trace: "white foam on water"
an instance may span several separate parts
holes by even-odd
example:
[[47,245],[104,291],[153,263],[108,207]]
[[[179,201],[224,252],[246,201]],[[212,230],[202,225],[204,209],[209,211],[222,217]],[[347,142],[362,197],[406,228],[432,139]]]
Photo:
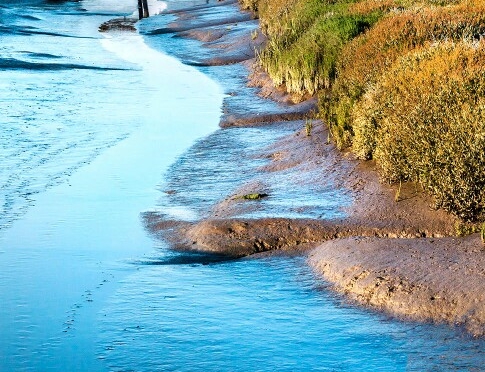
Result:
[[97,0],[83,0],[83,8],[89,11],[94,12],[113,12],[128,13],[133,11],[137,4],[137,0],[105,0],[101,1]]
[[[95,0],[86,0],[83,2],[83,6],[87,11],[102,12],[110,12],[131,13],[133,17],[138,17],[137,0],[108,0],[100,2]],[[167,7],[167,3],[165,1],[153,0],[149,0],[148,5],[150,16],[158,15],[162,13]]]
[[[169,70],[174,70],[180,67],[181,63],[177,60],[151,48],[144,42],[143,37],[138,34],[128,33],[118,33],[114,36],[108,34],[104,34],[105,38],[100,41],[104,48],[124,60],[139,66],[145,71],[149,72],[152,78],[156,78],[160,75],[166,82],[167,76],[161,76],[160,69]],[[195,79],[205,79],[207,83],[211,82],[214,86],[215,83],[197,70],[192,68],[190,69],[184,69],[184,71],[192,73],[196,75]]]
[[[148,5],[149,13],[150,16],[154,16],[162,14],[167,8],[168,4],[167,3],[163,1],[151,0],[152,1],[148,1]],[[137,18],[139,14],[138,13],[138,9],[132,12],[131,16]]]

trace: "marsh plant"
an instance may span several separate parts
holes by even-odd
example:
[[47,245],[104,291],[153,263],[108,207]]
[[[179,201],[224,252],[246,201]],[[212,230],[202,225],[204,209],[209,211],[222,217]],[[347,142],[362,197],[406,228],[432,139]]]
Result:
[[251,33],[251,38],[252,40],[256,40],[258,37],[258,30],[253,30]]
[[277,85],[282,85],[289,92],[319,96],[319,118],[324,119],[338,148],[350,148],[360,159],[374,159],[384,179],[390,182],[414,181],[435,198],[437,207],[443,208],[458,216],[464,221],[476,221],[485,217],[485,40],[485,0],[250,0],[245,4],[259,15],[262,32],[268,37],[268,43],[259,55],[261,63]]
[[307,136],[311,136],[311,134],[313,127],[313,123],[312,119],[306,119],[305,122],[305,128],[306,134]]
[[485,46],[483,42],[477,44],[444,42],[421,48],[398,60],[362,98],[354,107],[354,151],[361,157],[375,159],[383,177],[391,182],[412,180],[420,184],[435,197],[437,206],[452,212],[465,220],[472,220],[484,213],[485,203]]
[[483,245],[485,245],[485,223],[483,223],[481,227],[480,235],[481,239]]
[[455,235],[459,237],[463,237],[476,233],[481,232],[481,228],[478,224],[474,223],[465,222],[461,221],[457,221],[455,224]]
[[288,92],[302,95],[306,93],[313,94],[321,89],[330,87],[335,75],[335,66],[337,58],[343,46],[350,40],[370,27],[378,18],[377,12],[370,14],[355,14],[348,11],[351,2],[339,0],[335,1],[306,0],[286,1],[260,0],[257,7],[260,18],[262,30],[268,38],[267,46],[260,54],[260,60],[261,64],[269,74],[276,85],[284,84]]
[[[347,147],[352,145],[354,134],[354,123],[360,116],[354,114],[353,109],[367,91],[371,91],[389,69],[402,58],[418,49],[430,46],[440,42],[450,42],[477,41],[485,32],[485,6],[479,2],[473,3],[465,2],[461,4],[443,7],[412,7],[408,9],[390,13],[367,32],[354,39],[345,45],[336,66],[338,72],[331,91],[321,97],[321,111],[327,121],[331,124],[333,133],[339,147]],[[369,157],[368,153],[358,153],[362,157]]]
[[265,198],[269,196],[269,194],[265,193],[259,193],[256,192],[252,193],[241,195],[236,196],[232,199],[237,200],[259,200]]

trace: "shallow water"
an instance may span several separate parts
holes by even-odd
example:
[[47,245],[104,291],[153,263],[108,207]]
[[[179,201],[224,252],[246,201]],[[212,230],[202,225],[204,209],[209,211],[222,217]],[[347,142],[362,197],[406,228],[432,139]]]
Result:
[[480,370],[485,360],[483,344],[445,327],[401,323],[385,317],[367,313],[346,304],[328,293],[309,271],[302,258],[276,258],[209,263],[174,264],[162,257],[135,263],[140,269],[121,283],[116,296],[111,297],[99,318],[104,331],[100,336],[100,354],[112,370],[120,371],[132,369],[139,371],[163,370],[190,371],[216,370],[227,371],[239,370],[244,371],[415,371]]
[[[153,240],[143,228],[141,212],[157,209],[189,219],[203,215],[214,201],[232,192],[231,184],[244,181],[244,176],[233,170],[259,165],[265,160],[255,159],[253,164],[236,164],[241,150],[249,151],[286,132],[273,133],[267,129],[216,131],[224,90],[200,72],[150,48],[138,34],[111,34],[108,38],[96,32],[99,24],[116,14],[131,14],[131,0],[116,1],[46,2],[33,1],[0,1],[1,40],[0,51],[0,298],[0,371],[171,371],[234,370],[257,371],[282,370],[332,370],[366,371],[481,370],[485,364],[484,343],[447,327],[404,323],[355,308],[330,293],[311,273],[302,258],[268,258],[256,260],[221,261],[216,257],[170,252],[163,241]],[[328,190],[329,199],[308,207],[309,214],[330,213],[340,201],[337,190]],[[287,205],[273,205],[283,213],[291,213]],[[165,194],[167,188],[177,188],[177,194]],[[211,76],[226,76],[218,72]]]
[[[35,29],[38,34],[2,34],[2,60],[11,59],[39,64],[42,68],[30,69],[7,66],[2,69],[0,110],[2,114],[1,141],[1,196],[3,207],[0,219],[0,290],[2,301],[0,308],[0,356],[0,370],[104,370],[95,353],[95,315],[116,285],[117,280],[131,270],[123,261],[151,252],[157,244],[146,235],[140,220],[139,213],[152,206],[158,195],[156,188],[163,170],[196,139],[209,133],[217,127],[222,95],[219,87],[200,73],[146,47],[141,37],[134,34],[114,34],[108,39],[96,32],[99,24],[112,16],[97,3],[92,12],[79,11],[80,4],[66,3],[62,5],[2,8],[8,15],[8,24],[18,22],[21,29]],[[39,53],[48,52],[51,62],[37,61]],[[88,69],[72,68],[72,64],[92,66]],[[17,16],[28,11],[33,19]],[[70,36],[52,36],[53,32]],[[89,2],[81,5],[89,10]]]
[[217,131],[199,140],[169,167],[160,186],[162,194],[158,202],[157,210],[170,218],[186,220],[197,220],[213,212],[212,207],[218,202],[240,196],[239,188],[248,183],[254,185],[253,192],[264,192],[270,195],[259,201],[240,201],[247,206],[241,213],[231,216],[255,218],[266,217],[315,218],[336,218],[345,216],[341,209],[350,203],[350,197],[343,192],[332,187],[330,179],[317,185],[313,181],[315,173],[302,171],[297,173],[293,170],[269,173],[261,171],[262,167],[270,162],[267,149],[275,140],[295,133],[295,127],[282,128],[267,126],[251,128],[232,128]]

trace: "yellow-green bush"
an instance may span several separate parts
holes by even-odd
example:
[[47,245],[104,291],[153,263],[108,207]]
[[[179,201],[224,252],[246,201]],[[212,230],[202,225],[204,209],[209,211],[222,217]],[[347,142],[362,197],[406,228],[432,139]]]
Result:
[[485,36],[485,0],[241,0],[258,13],[262,30],[268,38],[267,47],[260,53],[260,61],[277,85],[284,84],[288,91],[300,94],[317,93],[320,104],[320,115],[327,123],[339,148],[350,146],[360,159],[375,158],[384,178],[390,182],[412,180],[419,183],[434,196],[438,207],[442,207],[468,221],[485,218],[485,107],[484,46],[480,40]]
[[336,78],[331,91],[321,95],[320,99],[321,113],[330,125],[338,146],[342,148],[351,145],[354,129],[352,109],[365,92],[378,82],[382,74],[399,58],[429,42],[434,42],[442,40],[475,40],[485,33],[485,7],[482,1],[474,1],[452,6],[437,7],[433,6],[412,8],[411,10],[391,12],[366,33],[350,41],[343,49],[336,66]]
[[432,45],[402,58],[383,74],[373,88],[364,94],[363,98],[356,106],[353,113],[355,134],[354,147],[356,152],[374,157],[385,179],[389,181],[412,180],[418,182],[435,197],[437,205],[457,215],[466,221],[482,217],[485,209],[485,42],[476,43],[464,42],[455,43],[446,42]]
[[322,88],[328,88],[333,80],[335,69],[335,64],[342,48],[348,41],[368,28],[376,21],[381,13],[377,11],[366,14],[350,13],[348,9],[353,0],[292,0],[288,1],[274,0],[260,0],[253,8],[257,8],[260,21],[260,27],[268,38],[268,43],[260,55],[260,61],[263,67],[269,74],[276,85],[284,84],[288,92],[302,95],[307,93],[313,94]]

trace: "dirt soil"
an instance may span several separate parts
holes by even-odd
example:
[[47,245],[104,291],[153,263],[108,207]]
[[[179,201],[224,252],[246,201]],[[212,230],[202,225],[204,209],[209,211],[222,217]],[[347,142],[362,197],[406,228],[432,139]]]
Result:
[[[388,238],[402,238],[439,237],[449,236],[454,233],[455,219],[444,212],[430,209],[431,201],[412,185],[401,187],[399,201],[395,202],[397,188],[383,185],[372,165],[357,161],[350,155],[339,152],[332,143],[327,143],[328,133],[324,125],[320,122],[312,132],[311,136],[306,136],[304,130],[300,130],[275,142],[259,156],[271,158],[270,163],[257,170],[269,174],[283,171],[286,177],[297,177],[305,172],[313,174],[315,183],[325,182],[345,191],[353,201],[345,210],[346,217],[341,219],[300,219],[278,218],[243,219],[237,217],[248,210],[243,210],[249,204],[234,198],[226,198],[214,206],[210,215],[204,220],[184,228],[184,241],[189,249],[227,254],[235,256],[242,256],[269,250],[282,249],[288,250],[302,244],[315,243],[343,237],[358,236],[366,236]],[[258,189],[254,182],[248,182],[238,188],[237,194],[242,195],[265,189]]]
[[[293,126],[293,133],[277,140],[258,155],[271,160],[263,167],[256,170],[270,175],[279,172],[297,178],[302,174],[312,174],[315,184],[325,183],[344,191],[353,202],[344,209],[345,217],[338,219],[242,218],[238,217],[249,205],[236,198],[223,198],[201,221],[191,222],[168,220],[158,214],[146,214],[145,221],[148,229],[172,242],[173,248],[217,253],[238,257],[275,250],[309,252],[309,262],[318,274],[333,284],[336,290],[363,304],[400,316],[463,325],[474,335],[484,335],[485,327],[485,255],[480,237],[454,238],[457,220],[445,212],[433,209],[433,202],[416,185],[408,184],[391,186],[380,182],[374,163],[357,161],[350,153],[342,153],[335,148],[323,123],[314,120],[310,135],[305,132],[305,118],[314,116],[317,101],[311,97],[296,97],[285,94],[283,87],[273,87],[270,78],[255,65],[255,52],[266,41],[257,28],[257,21],[247,12],[234,13],[237,3],[231,0],[171,12],[178,17],[168,28],[157,30],[153,33],[173,33],[178,37],[196,39],[213,51],[211,58],[202,58],[194,64],[208,66],[243,64],[249,76],[246,84],[259,88],[258,95],[280,102],[279,109],[268,112],[248,113],[242,108],[227,112],[221,117],[221,127]],[[259,181],[256,179],[241,185],[235,185],[240,195],[255,192]],[[208,15],[218,14],[216,21]]]
[[387,239],[354,237],[329,241],[321,245],[310,254],[309,263],[328,281],[334,284],[335,289],[362,303],[395,315],[416,320],[442,322],[463,326],[473,335],[482,337],[485,333],[485,254],[479,236],[475,234],[465,238],[455,238]]

